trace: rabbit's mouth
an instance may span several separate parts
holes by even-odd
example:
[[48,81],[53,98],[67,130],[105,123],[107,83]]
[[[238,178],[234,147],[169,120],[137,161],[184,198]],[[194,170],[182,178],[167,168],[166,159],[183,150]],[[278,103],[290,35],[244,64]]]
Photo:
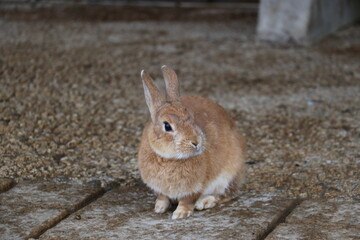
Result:
[[202,154],[206,149],[205,145],[206,145],[205,137],[202,135],[196,137],[188,138],[183,138],[179,135],[174,139],[175,141],[164,143],[165,142],[160,140],[158,141],[154,140],[149,142],[152,149],[156,154],[163,158],[176,160],[179,159],[185,159],[197,156]]
[[200,147],[196,149],[193,156],[201,155],[204,151],[206,149],[202,146],[200,146]]
[[193,145],[195,144],[191,143],[184,147],[180,150],[178,150],[176,156],[177,154],[176,159],[184,159],[194,157],[200,155],[204,152],[205,148],[203,144],[199,144]]
[[169,151],[171,152],[167,152],[159,151],[158,149],[154,148],[152,148],[156,154],[164,158],[171,159],[186,159],[200,155],[205,151],[205,148],[203,144],[200,145],[195,146],[197,147],[189,147],[178,149],[177,148],[175,152]]

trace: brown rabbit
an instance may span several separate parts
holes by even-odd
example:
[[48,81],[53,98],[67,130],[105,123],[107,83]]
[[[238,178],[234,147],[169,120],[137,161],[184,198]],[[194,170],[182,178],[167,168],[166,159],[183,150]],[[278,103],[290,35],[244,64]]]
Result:
[[179,203],[172,216],[173,219],[189,217],[195,208],[199,210],[211,208],[220,203],[230,199],[240,184],[245,174],[244,160],[245,156],[245,148],[244,139],[240,134],[234,122],[225,110],[219,105],[208,99],[198,96],[180,96],[177,75],[171,68],[163,65],[162,69],[166,86],[166,99],[148,74],[143,70],[141,74],[147,105],[150,111],[151,119],[146,125],[142,136],[138,155],[140,172],[143,180],[158,195],[155,205],[155,213],[164,213],[168,208],[171,200],[177,200]]

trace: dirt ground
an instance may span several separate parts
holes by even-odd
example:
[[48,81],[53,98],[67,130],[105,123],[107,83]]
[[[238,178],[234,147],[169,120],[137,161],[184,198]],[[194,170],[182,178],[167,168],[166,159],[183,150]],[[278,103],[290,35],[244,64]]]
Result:
[[163,86],[160,68],[163,64],[170,65],[179,73],[182,93],[206,96],[223,105],[235,119],[239,127],[247,138],[248,152],[248,168],[247,181],[242,189],[257,192],[276,192],[284,197],[339,198],[360,200],[360,24],[343,29],[311,47],[277,46],[256,42],[256,15],[236,9],[180,9],[130,8],[90,9],[76,8],[64,10],[6,11],[0,12],[0,176],[14,178],[18,181],[36,178],[75,182],[110,184],[131,184],[139,180],[136,155],[142,129],[149,116],[144,99],[140,76],[141,69],[145,69]]

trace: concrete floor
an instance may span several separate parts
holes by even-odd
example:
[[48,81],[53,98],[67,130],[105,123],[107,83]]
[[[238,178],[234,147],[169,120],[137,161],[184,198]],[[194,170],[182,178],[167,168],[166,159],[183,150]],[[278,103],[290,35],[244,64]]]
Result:
[[289,240],[294,239],[335,240],[340,239],[349,240],[358,239],[360,232],[360,203],[356,201],[348,201],[287,199],[272,193],[258,193],[241,191],[235,199],[210,209],[195,212],[187,219],[170,220],[174,206],[164,214],[157,214],[153,212],[155,197],[147,188],[140,184],[132,187],[119,187],[106,192],[102,187],[79,184],[68,184],[43,181],[22,182],[14,186],[9,179],[0,178],[0,237],[7,240],[32,239],[56,240],[61,239],[150,239],[208,239]]

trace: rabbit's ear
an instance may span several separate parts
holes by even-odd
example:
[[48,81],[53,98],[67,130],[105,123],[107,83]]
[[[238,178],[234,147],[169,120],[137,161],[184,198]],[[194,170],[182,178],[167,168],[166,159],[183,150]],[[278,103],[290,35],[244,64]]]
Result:
[[179,84],[177,76],[174,70],[169,67],[165,65],[163,65],[161,69],[162,69],[163,75],[165,80],[166,88],[166,100],[169,101],[174,101],[179,100],[180,96],[179,88]]
[[155,121],[155,116],[157,109],[165,103],[165,100],[162,94],[152,79],[149,74],[147,74],[143,69],[141,72],[141,77],[143,81],[143,84],[146,102],[150,112],[151,117],[153,122]]

